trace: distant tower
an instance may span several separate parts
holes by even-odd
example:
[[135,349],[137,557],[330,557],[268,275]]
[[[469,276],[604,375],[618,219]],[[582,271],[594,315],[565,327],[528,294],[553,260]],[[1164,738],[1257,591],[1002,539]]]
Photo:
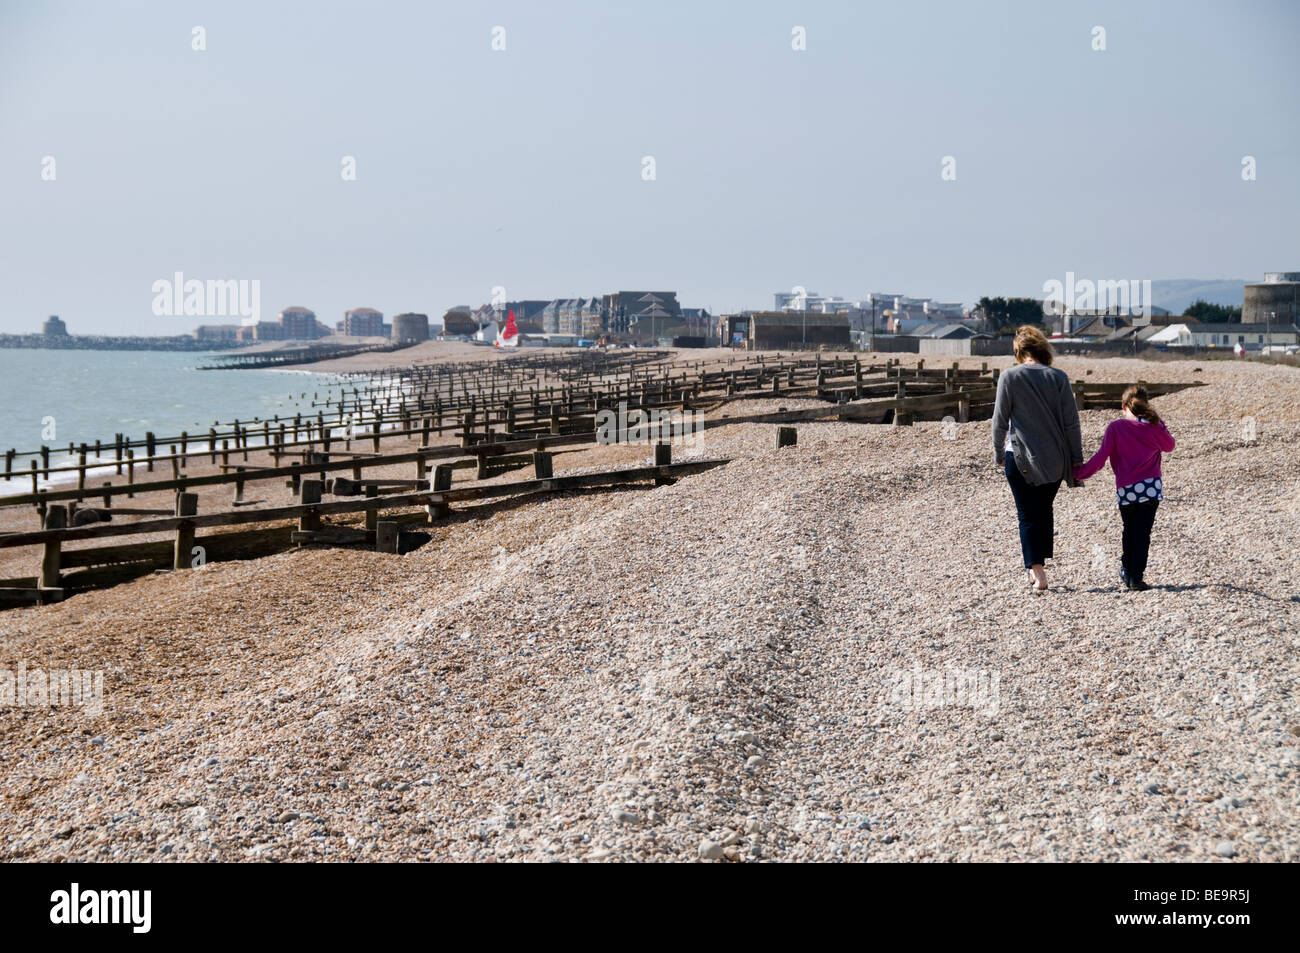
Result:
[[1262,283],[1248,284],[1244,288],[1242,323],[1270,323],[1283,326],[1295,325],[1300,319],[1300,272],[1266,273]]
[[51,315],[44,321],[42,332],[46,337],[67,337],[67,332],[66,324],[56,315]]
[[421,342],[429,339],[429,325],[427,315],[419,313],[403,313],[395,316],[392,323],[391,340],[395,342],[401,341],[414,342]]

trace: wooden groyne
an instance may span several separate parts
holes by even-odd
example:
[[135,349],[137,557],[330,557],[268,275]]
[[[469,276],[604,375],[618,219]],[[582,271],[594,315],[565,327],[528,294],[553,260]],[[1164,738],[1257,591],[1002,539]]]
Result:
[[312,363],[369,353],[386,353],[398,351],[413,346],[414,341],[397,343],[366,345],[313,345],[247,353],[234,352],[224,356],[221,363],[202,366],[198,370],[274,368]]
[[[655,453],[655,466],[555,476],[553,458],[596,443],[599,413],[710,411],[706,429],[742,423],[792,424],[830,420],[906,425],[918,420],[979,420],[992,415],[997,370],[866,362],[855,356],[759,355],[708,361],[672,362],[660,351],[615,351],[545,354],[402,368],[353,376],[354,385],[328,400],[313,394],[313,413],[212,427],[204,434],[113,439],[69,448],[77,463],[53,467],[49,448],[5,454],[5,481],[31,479],[31,490],[0,497],[0,509],[30,508],[37,521],[32,530],[0,534],[0,548],[41,547],[37,574],[0,581],[0,603],[51,601],[72,592],[156,568],[186,569],[199,562],[264,554],[299,544],[367,545],[390,551],[410,544],[409,530],[447,520],[452,503],[669,481],[728,462],[721,459],[672,464],[670,442],[682,433],[660,423],[645,434]],[[1124,385],[1074,382],[1079,407],[1117,407]],[[227,487],[228,505],[199,514],[197,490]],[[733,401],[771,401],[773,410],[736,415],[726,409]],[[533,479],[498,483],[479,482],[531,466]],[[779,403],[788,397],[816,400],[820,406],[790,410]],[[171,544],[155,541],[119,542],[123,537],[171,534]],[[472,484],[452,487],[455,470],[473,470]],[[1195,385],[1147,384],[1156,396]],[[64,543],[103,540],[106,545],[65,550]],[[294,502],[274,506],[266,501],[288,489]],[[95,469],[110,469],[114,478],[92,486]],[[130,503],[136,496],[153,497],[153,506]],[[185,471],[194,462],[210,472],[191,475]]]

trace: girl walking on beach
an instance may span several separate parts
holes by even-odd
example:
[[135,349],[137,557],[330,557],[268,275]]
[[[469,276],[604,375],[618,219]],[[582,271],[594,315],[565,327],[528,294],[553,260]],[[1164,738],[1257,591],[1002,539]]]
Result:
[[1081,432],[1076,404],[1067,373],[1052,367],[1053,353],[1050,344],[1038,328],[1027,325],[1017,329],[1013,349],[1017,365],[999,375],[992,427],[996,464],[1003,469],[1015,501],[1024,566],[1034,589],[1041,591],[1049,588],[1043,562],[1053,556],[1054,538],[1053,503],[1062,480],[1071,479],[1072,468],[1082,462]]
[[1144,580],[1152,528],[1159,503],[1163,498],[1161,454],[1175,450],[1175,439],[1151,405],[1147,388],[1135,385],[1127,388],[1121,398],[1123,416],[1107,425],[1100,449],[1086,462],[1075,468],[1074,477],[1081,481],[1099,472],[1108,460],[1115,476],[1119,509],[1123,525],[1120,580],[1129,590],[1144,591],[1150,588]]

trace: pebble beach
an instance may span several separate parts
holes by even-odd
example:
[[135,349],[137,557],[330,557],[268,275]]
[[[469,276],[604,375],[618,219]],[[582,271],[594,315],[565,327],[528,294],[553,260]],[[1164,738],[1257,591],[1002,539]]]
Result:
[[[0,708],[0,859],[36,861],[1113,861],[1300,861],[1300,657],[1300,368],[1228,362],[1061,358],[1072,378],[1207,382],[1155,401],[1179,443],[1165,461],[1165,495],[1153,536],[1148,592],[1127,592],[1116,579],[1120,527],[1109,470],[1058,496],[1051,592],[1031,593],[1022,574],[1012,497],[994,460],[989,421],[897,427],[835,423],[799,424],[797,446],[775,449],[775,425],[741,424],[707,430],[702,446],[674,449],[674,462],[727,456],[731,463],[671,484],[462,505],[406,556],[320,547],[154,575],[50,605],[0,612],[0,668],[103,670],[104,712],[27,705]],[[651,462],[650,446],[594,447],[556,457],[556,474]],[[1091,454],[1115,411],[1083,411],[1085,453]],[[743,401],[715,413],[763,413],[772,402]]]

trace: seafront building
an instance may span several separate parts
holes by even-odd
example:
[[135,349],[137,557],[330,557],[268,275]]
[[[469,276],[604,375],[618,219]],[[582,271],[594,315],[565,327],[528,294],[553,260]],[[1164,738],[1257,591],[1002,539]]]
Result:
[[261,321],[255,324],[243,325],[238,328],[237,340],[243,343],[294,340],[312,340],[329,335],[329,329],[318,320],[314,312],[307,308],[296,306],[292,306],[280,312],[278,321]]
[[1238,344],[1248,350],[1296,347],[1300,342],[1300,332],[1295,327],[1265,323],[1238,323],[1234,322],[1202,323],[1191,321],[1166,325],[1158,329],[1145,340],[1149,343],[1174,347],[1231,348]]
[[460,305],[447,310],[444,314],[442,320],[442,328],[438,336],[445,338],[464,337],[472,336],[478,329],[478,323],[473,315],[472,309],[466,305]]
[[867,327],[873,320],[878,329],[891,330],[892,322],[919,321],[923,323],[963,323],[969,320],[969,313],[961,302],[942,302],[932,298],[912,297],[894,293],[872,293],[857,301],[831,296],[824,296],[800,290],[774,293],[775,311],[783,311],[845,314],[850,316],[854,327]]
[[295,306],[280,311],[279,320],[282,331],[281,339],[289,340],[314,339],[324,335],[318,332],[317,322],[315,313],[307,308]]
[[751,350],[826,349],[847,350],[853,347],[852,328],[847,314],[808,311],[776,310],[772,311],[743,311],[719,316],[717,323],[717,338],[723,345]]
[[507,312],[514,312],[517,325],[522,333],[543,335],[556,340],[595,340],[605,337],[647,341],[670,334],[711,334],[712,318],[705,309],[681,309],[675,292],[621,291],[601,296],[581,296],[552,299],[524,299],[506,302],[502,305],[484,305],[475,310],[464,307],[453,309],[458,315],[463,311],[475,321],[475,328],[463,333],[471,334],[493,322],[501,323]]
[[382,312],[368,307],[361,307],[349,310],[344,313],[342,332],[345,336],[364,337],[372,337],[385,336],[385,325]]

